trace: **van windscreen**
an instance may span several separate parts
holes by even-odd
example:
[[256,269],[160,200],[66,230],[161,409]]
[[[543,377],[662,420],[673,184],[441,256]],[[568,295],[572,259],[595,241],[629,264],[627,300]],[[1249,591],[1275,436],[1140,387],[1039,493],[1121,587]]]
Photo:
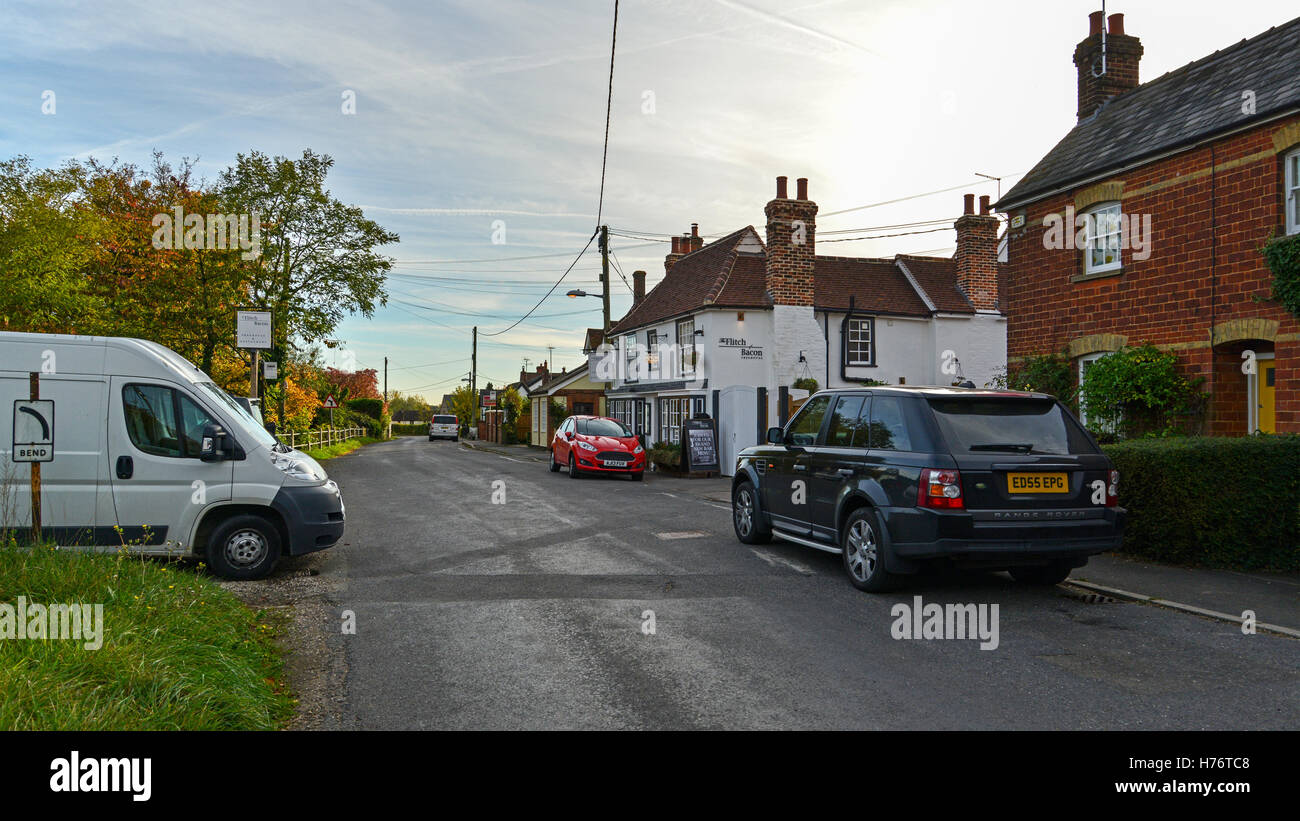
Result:
[[954,455],[983,452],[990,453],[1072,454],[1097,452],[1089,439],[1076,423],[1066,415],[1054,400],[1033,398],[967,398],[958,399],[932,398],[929,402],[945,440]]
[[433,419],[433,424],[451,424],[453,425],[457,423],[457,417],[453,415],[435,415]]

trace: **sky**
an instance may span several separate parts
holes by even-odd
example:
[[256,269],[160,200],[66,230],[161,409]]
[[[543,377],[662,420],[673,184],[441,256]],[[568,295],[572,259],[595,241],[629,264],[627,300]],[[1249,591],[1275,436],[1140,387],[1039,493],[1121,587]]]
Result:
[[[593,234],[598,218],[614,0],[371,2],[76,3],[5,0],[0,54],[0,157],[29,156],[38,167],[91,156],[149,165],[152,152],[197,159],[198,176],[212,180],[243,151],[299,158],[306,148],[333,157],[330,192],[402,237],[383,251],[395,259],[387,307],[342,321],[326,363],[380,369],[388,357],[388,387],[437,401],[470,372],[471,327],[479,326],[479,385],[514,381],[524,361],[570,368],[582,364],[583,329],[601,325],[600,299],[564,297],[572,287],[600,294],[595,244],[528,320],[502,333],[542,299]],[[1005,0],[1001,2],[824,0],[622,0],[619,15],[601,222],[612,228],[612,320],[629,310],[633,270],[647,270],[648,289],[663,278],[669,236],[697,224],[708,239],[763,221],[778,175],[809,178],[810,198],[819,203],[818,253],[846,256],[952,255],[962,194],[1004,193],[1074,126],[1077,99],[1073,48],[1085,35],[1096,0]],[[1144,45],[1140,76],[1145,82],[1296,16],[1294,1],[1239,0],[1233,4],[1134,0],[1107,4]],[[831,243],[834,233],[891,237]],[[41,113],[44,92],[54,91],[55,113]]]

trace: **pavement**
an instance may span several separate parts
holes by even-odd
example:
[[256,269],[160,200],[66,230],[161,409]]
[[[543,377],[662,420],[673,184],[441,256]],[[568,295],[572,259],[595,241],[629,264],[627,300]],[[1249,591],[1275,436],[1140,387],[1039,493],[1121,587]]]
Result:
[[[1269,630],[1300,639],[1300,574],[1292,574],[1187,568],[1162,564],[1118,554],[1106,554],[1092,558],[1086,567],[1073,571],[1070,582],[1105,595],[1121,596],[1162,606],[1185,607],[1188,611],[1240,622],[1248,610],[1253,613],[1257,629]],[[670,482],[675,491],[730,505],[730,477],[688,479],[659,474],[647,474],[647,478]],[[471,448],[546,463],[546,449],[529,446],[466,441],[461,444]]]
[[[340,654],[338,687],[320,725],[345,728],[446,729],[1285,729],[1300,726],[1300,681],[1296,640],[1141,601],[1088,594],[1080,587],[1040,588],[1016,584],[1005,572],[917,576],[896,594],[864,595],[847,582],[838,556],[789,544],[741,545],[732,532],[726,479],[689,480],[654,474],[637,483],[620,477],[574,479],[544,469],[544,451],[461,446],[409,437],[370,446],[327,463],[348,504],[346,544],[324,552],[318,571],[334,630],[324,647]],[[995,613],[996,641],[909,639],[899,633],[899,608],[914,608],[918,596],[925,604],[975,606]],[[1126,574],[1105,579],[1133,587],[1166,574],[1106,560],[1096,568]],[[1181,570],[1168,577],[1208,580],[1176,591],[1188,598],[1222,574]],[[1245,591],[1272,579],[1225,574]],[[1285,620],[1258,603],[1259,617]],[[356,630],[339,635],[345,613]],[[1236,609],[1238,598],[1214,608]]]

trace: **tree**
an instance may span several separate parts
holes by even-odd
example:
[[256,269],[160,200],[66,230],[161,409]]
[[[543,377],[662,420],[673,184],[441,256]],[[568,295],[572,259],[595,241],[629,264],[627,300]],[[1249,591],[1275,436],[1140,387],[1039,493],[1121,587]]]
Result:
[[331,387],[330,391],[340,403],[347,399],[382,399],[381,395],[378,389],[378,375],[376,369],[365,369],[351,372],[329,367],[324,369],[325,379]]
[[376,306],[386,304],[385,276],[392,266],[392,259],[376,252],[377,247],[399,242],[399,236],[365,217],[360,208],[343,204],[328,193],[324,182],[334,160],[307,150],[299,160],[268,156],[258,151],[237,155],[236,164],[221,174],[221,194],[229,205],[240,212],[257,215],[260,226],[259,256],[247,262],[250,302],[273,311],[275,336],[279,347],[295,336],[309,343],[329,336],[346,314],[358,313],[370,318]]
[[467,429],[477,404],[478,398],[474,390],[468,385],[461,385],[452,394],[451,410],[457,417],[463,431]]

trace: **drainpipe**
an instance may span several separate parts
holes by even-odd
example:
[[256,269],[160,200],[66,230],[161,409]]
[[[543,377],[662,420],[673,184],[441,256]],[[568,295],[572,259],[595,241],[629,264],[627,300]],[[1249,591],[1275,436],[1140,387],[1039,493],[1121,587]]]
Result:
[[[1216,153],[1213,142],[1210,147],[1211,170],[1210,203],[1210,222],[1211,244],[1210,267],[1211,278],[1210,309],[1210,349],[1209,353],[1210,387],[1209,406],[1207,410],[1207,434],[1213,434],[1212,420],[1215,410],[1216,381],[1215,376],[1216,357],[1214,331],[1216,315],[1217,267],[1217,225],[1216,202]],[[1249,413],[1246,425],[1249,429]]]

